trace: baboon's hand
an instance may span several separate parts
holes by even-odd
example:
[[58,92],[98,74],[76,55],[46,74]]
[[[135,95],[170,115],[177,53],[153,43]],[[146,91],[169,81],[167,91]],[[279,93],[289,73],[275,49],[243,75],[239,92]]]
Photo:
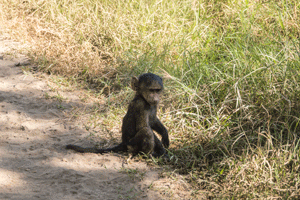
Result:
[[162,140],[162,142],[165,148],[168,148],[169,146],[169,138],[167,137],[163,137]]

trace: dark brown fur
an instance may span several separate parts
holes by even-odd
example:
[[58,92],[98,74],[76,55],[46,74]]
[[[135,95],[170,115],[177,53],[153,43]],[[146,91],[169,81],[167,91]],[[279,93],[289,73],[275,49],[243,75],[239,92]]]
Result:
[[[67,145],[66,149],[72,149],[79,152],[86,153],[84,152],[99,153],[129,151],[134,155],[140,152],[157,157],[167,154],[164,147],[169,148],[169,138],[167,130],[157,117],[157,107],[160,100],[160,95],[163,90],[163,83],[160,77],[151,73],[145,73],[138,77],[140,78],[133,77],[131,83],[132,88],[136,93],[135,97],[130,103],[126,114],[123,119],[122,130],[122,143],[112,148],[103,149],[91,148],[85,148],[75,145]],[[157,137],[153,130],[162,136],[162,143]]]

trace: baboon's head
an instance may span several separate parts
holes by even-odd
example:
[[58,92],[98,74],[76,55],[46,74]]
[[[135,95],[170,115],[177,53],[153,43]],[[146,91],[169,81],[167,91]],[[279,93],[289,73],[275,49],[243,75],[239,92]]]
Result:
[[131,85],[133,90],[137,92],[137,94],[142,95],[145,100],[150,104],[158,104],[160,100],[160,95],[163,90],[163,83],[162,78],[157,75],[150,73],[146,73],[139,76],[139,78],[133,77],[132,78]]

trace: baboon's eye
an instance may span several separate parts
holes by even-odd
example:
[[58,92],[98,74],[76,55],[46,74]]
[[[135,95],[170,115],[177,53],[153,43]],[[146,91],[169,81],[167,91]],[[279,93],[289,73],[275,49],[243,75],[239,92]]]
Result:
[[149,91],[155,93],[153,92],[157,93],[161,91],[161,89],[149,89]]

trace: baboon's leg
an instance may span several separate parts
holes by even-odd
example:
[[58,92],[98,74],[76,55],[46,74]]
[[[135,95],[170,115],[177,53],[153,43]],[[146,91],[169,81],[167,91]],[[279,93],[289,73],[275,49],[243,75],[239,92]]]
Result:
[[140,152],[144,152],[146,154],[152,153],[154,149],[155,145],[154,134],[150,127],[145,127],[138,131],[138,132],[135,137],[132,138],[129,142],[127,146],[130,151],[132,151],[133,154],[136,154]]

